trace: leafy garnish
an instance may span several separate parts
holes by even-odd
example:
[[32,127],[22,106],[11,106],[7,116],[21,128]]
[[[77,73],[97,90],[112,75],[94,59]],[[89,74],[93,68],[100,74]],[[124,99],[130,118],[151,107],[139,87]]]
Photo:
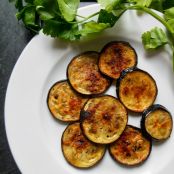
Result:
[[149,7],[151,4],[153,0],[129,0],[129,2],[134,3],[134,4],[146,7]]
[[72,24],[72,25],[63,20],[62,21],[52,20],[53,19],[45,21],[45,24],[43,28],[43,33],[47,35],[51,35],[53,37],[57,37],[68,40],[75,40],[79,39],[80,35],[80,34],[78,30],[78,26],[76,24]]
[[110,27],[110,24],[108,23],[98,23],[94,21],[90,21],[92,22],[88,22],[84,24],[82,29],[80,30],[80,34],[83,36],[87,36],[88,34],[97,33],[98,33],[104,30],[105,29]]
[[97,0],[100,5],[101,3],[102,8],[103,6],[107,11],[111,11],[123,0]]
[[37,13],[38,13],[41,20],[46,21],[44,20],[49,20],[55,18],[55,14],[50,11],[46,10],[45,7],[41,6],[37,6],[36,9]]
[[57,0],[59,7],[60,10],[62,15],[63,16],[65,20],[69,21],[73,21],[76,15],[78,6],[79,6],[80,0]]
[[168,41],[167,37],[165,33],[161,28],[156,27],[151,30],[144,33],[143,32],[142,39],[143,43],[146,49],[152,49],[157,48],[167,43]]
[[164,13],[165,15],[165,17],[167,20],[174,19],[174,7],[170,8],[164,11],[166,12]]
[[[145,48],[148,49],[155,49],[167,43],[169,43],[174,54],[174,0],[96,0],[101,5],[102,9],[97,12],[86,17],[80,16],[77,13],[77,9],[81,0],[8,0],[14,2],[16,7],[18,11],[16,15],[18,20],[22,20],[26,27],[32,31],[37,32],[42,29],[43,33],[52,37],[56,37],[67,40],[77,40],[83,37],[87,37],[88,35],[95,34],[99,33],[106,29],[114,26],[117,22],[123,13],[129,10],[135,10],[147,13],[156,19],[163,24],[166,28],[167,34],[161,29],[156,27],[149,31],[145,32],[142,36],[142,40]],[[164,14],[161,15],[152,9],[154,9]],[[93,17],[97,17],[96,18],[95,22]],[[135,19],[131,19],[132,21]]]
[[115,15],[111,12],[109,12],[103,9],[101,9],[99,13],[98,22],[101,23],[106,23],[110,24],[110,27],[113,27],[117,20],[119,19],[120,15],[118,16]]
[[15,6],[18,10],[22,10],[23,8],[23,1],[21,0],[16,0],[15,5]]

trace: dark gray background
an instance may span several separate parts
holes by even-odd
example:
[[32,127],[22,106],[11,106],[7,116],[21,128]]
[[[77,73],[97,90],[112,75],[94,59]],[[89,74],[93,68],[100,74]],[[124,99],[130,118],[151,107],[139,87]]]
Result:
[[[18,22],[15,16],[16,11],[13,3],[9,3],[8,0],[0,0],[0,174],[20,174],[20,172],[16,165],[9,148],[5,130],[4,117],[4,105],[6,90],[11,73],[16,62],[23,49],[34,35],[29,32],[22,24]],[[87,1],[96,1],[94,0],[87,0],[86,2],[82,2],[81,5],[82,6],[92,3]]]

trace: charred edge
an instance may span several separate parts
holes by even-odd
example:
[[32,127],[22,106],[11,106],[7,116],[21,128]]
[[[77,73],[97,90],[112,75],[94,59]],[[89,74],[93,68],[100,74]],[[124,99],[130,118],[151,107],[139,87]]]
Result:
[[65,132],[68,128],[69,126],[75,124],[75,123],[79,123],[80,124],[80,128],[84,137],[90,142],[93,144],[97,144],[91,141],[83,134],[82,127],[80,122],[76,121],[76,122],[71,123],[67,126],[63,132],[61,139],[61,149],[64,157],[69,164],[75,168],[82,169],[86,169],[87,171],[88,168],[92,168],[99,164],[100,162],[103,158],[106,152],[106,146],[104,146],[104,150],[103,154],[99,160],[94,164],[90,166],[86,167],[81,167],[75,166],[72,162],[67,159],[64,153],[63,146],[63,137]]
[[140,165],[147,160],[151,153],[152,149],[152,143],[151,139],[149,139],[145,137],[144,136],[141,129],[132,125],[128,125],[125,127],[130,127],[136,130],[142,134],[142,136],[148,140],[150,144],[149,152],[147,156],[144,160],[141,161],[131,165],[129,164],[125,164],[120,161],[116,158],[115,157],[112,153],[111,150],[111,146],[116,142],[114,142],[110,144],[109,143],[109,148],[108,148],[110,156],[111,156],[113,160],[119,163],[120,165],[128,167],[135,167],[139,165]]
[[[135,54],[135,58],[136,60],[134,66],[133,66],[129,68],[126,68],[128,69],[132,69],[136,68],[136,67],[138,63],[138,57],[137,59],[138,56],[135,49],[131,46],[129,42],[123,41],[112,41],[108,43],[102,48],[101,52],[100,50],[100,55],[106,50],[106,49],[114,44],[119,44],[119,43],[129,47],[133,50]],[[114,78],[109,77],[108,75],[103,73],[104,72],[100,72],[103,74],[107,77],[113,80],[113,79]],[[100,56],[99,56],[98,64],[99,64]],[[127,70],[125,69],[125,70],[122,71],[122,72]],[[114,79],[114,80],[118,80],[119,79]],[[121,74],[120,75],[121,77]]]
[[[153,81],[155,85],[156,91],[156,95],[154,97],[154,102],[158,94],[158,90],[156,82],[154,78],[147,72],[143,70],[136,67],[130,67],[132,68],[128,68],[124,70],[121,72],[121,76],[120,76],[118,80],[117,78],[116,85],[116,93],[118,97],[118,99],[120,99],[119,90],[121,81],[124,79],[127,74],[133,72],[133,71],[137,71],[142,72],[148,75]],[[127,108],[127,109],[132,112],[136,112],[138,111],[134,111],[130,110]],[[143,113],[144,111],[140,112],[138,113]],[[121,103],[124,105],[122,102]]]
[[100,54],[104,52],[105,50],[106,49],[114,44],[122,44],[131,48],[134,52],[136,56],[136,66],[137,64],[137,57],[138,57],[136,52],[134,48],[131,46],[129,42],[123,41],[110,41],[110,42],[103,46],[103,47],[100,52]]
[[141,70],[136,67],[130,67],[132,68],[128,68],[122,71],[120,76],[116,81],[116,93],[118,97],[119,98],[120,98],[119,94],[119,90],[120,84],[121,82],[128,73],[135,71],[143,71]]
[[[84,104],[82,111],[81,109],[80,119],[80,123],[81,129],[85,137],[91,142],[95,144],[101,144],[107,146],[108,148],[110,143],[111,144],[115,142],[116,140],[111,141],[113,142],[107,143],[101,143],[95,142],[88,137],[85,133],[85,131],[83,125],[83,121],[88,118],[89,119],[91,115],[87,115],[89,114],[93,114],[89,112],[84,110],[85,106],[90,99]],[[100,98],[107,96],[112,98],[116,100],[125,108],[126,114],[126,124],[123,131],[123,133],[126,128],[128,121],[128,113],[126,107],[119,101],[121,100],[117,100],[119,99],[111,95],[105,94],[107,95],[102,95],[98,97],[95,98]],[[117,141],[119,139],[118,137]],[[120,137],[122,134],[119,136]],[[92,97],[94,98],[96,97]],[[86,112],[88,113],[85,113]],[[84,116],[85,115],[87,116]]]
[[[110,78],[103,74],[102,73],[98,67],[99,70],[99,73],[101,73],[103,77],[107,79],[109,82],[107,83],[109,83],[105,90],[99,93],[87,94],[83,94],[77,91],[72,85],[69,79],[69,76],[68,71],[69,67],[74,60],[80,56],[86,54],[84,55],[93,54],[98,54],[99,56],[99,52],[95,51],[88,51],[81,53],[78,55],[72,58],[68,65],[66,70],[66,74],[67,80],[73,90],[77,92],[76,93],[80,94],[80,95],[88,97],[88,96],[92,97],[90,96],[97,96],[102,94],[107,91],[110,86],[111,86],[112,82],[112,78]],[[99,57],[98,60],[99,62]]]
[[50,93],[53,87],[60,83],[67,82],[67,79],[63,79],[63,80],[58,81],[53,84],[50,88],[48,92],[48,94],[46,100],[47,106],[49,111],[52,116],[56,121],[61,121],[59,122],[66,123],[64,122],[68,123],[73,122],[77,122],[75,120],[73,121],[67,120],[69,121],[65,120],[61,120],[55,117],[53,113],[51,111],[49,107],[49,103],[48,105],[49,101],[49,99]]
[[[159,139],[155,138],[150,135],[149,134],[146,129],[145,124],[146,117],[152,112],[158,109],[160,109],[169,113],[172,123],[172,127],[173,129],[173,119],[171,115],[171,114],[167,108],[162,105],[158,104],[153,104],[155,105],[152,105],[148,108],[142,113],[142,117],[140,123],[140,124],[142,131],[143,135],[147,138],[151,140],[158,141],[156,142],[161,141],[167,140],[165,139]],[[172,130],[171,128],[171,130],[170,135],[172,131]],[[169,136],[168,139],[170,136],[169,134]]]
[[84,55],[85,53],[85,55],[88,54],[98,54],[98,55],[100,54],[96,51],[88,51],[81,53],[72,58],[67,67],[66,72],[67,79],[69,80],[68,75],[69,77],[68,72],[69,67],[73,61],[80,56]]

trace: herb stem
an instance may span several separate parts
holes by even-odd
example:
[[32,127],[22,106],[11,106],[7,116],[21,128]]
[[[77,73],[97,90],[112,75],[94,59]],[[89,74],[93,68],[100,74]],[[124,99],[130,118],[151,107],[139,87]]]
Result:
[[98,12],[94,13],[93,14],[86,17],[81,16],[77,15],[75,15],[85,19],[77,21],[70,22],[68,23],[72,23],[73,25],[73,23],[77,24],[78,23],[82,23],[88,20],[93,17],[97,16],[99,14],[99,10]]
[[80,15],[76,14],[76,17],[79,17],[85,19],[85,17]]
[[[166,27],[170,34],[171,33],[172,34],[172,30],[171,26],[160,16],[157,14],[152,10],[146,7],[142,6],[134,5],[136,6],[131,6],[127,7],[127,9],[132,10],[138,10],[143,11],[149,14],[159,21],[160,22]],[[174,41],[174,36],[172,35],[173,39]]]

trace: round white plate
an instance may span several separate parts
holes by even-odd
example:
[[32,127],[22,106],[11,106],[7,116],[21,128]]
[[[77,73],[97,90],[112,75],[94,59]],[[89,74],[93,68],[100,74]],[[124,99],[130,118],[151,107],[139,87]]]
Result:
[[[174,105],[174,77],[171,60],[172,55],[169,48],[149,53],[144,50],[141,41],[141,34],[154,26],[161,26],[158,21],[154,20],[151,16],[143,14],[139,15],[134,11],[127,11],[121,18],[114,28],[108,30],[94,39],[73,43],[65,42],[45,36],[40,34],[33,38],[23,51],[12,73],[7,90],[5,106],[5,118],[6,130],[10,147],[13,155],[22,173],[27,174],[55,174],[59,173],[74,174],[80,174],[85,173],[94,174],[98,173],[103,174],[109,173],[110,174],[161,174],[165,173],[169,174],[173,174],[174,153],[173,149],[174,135],[172,134],[170,139],[163,143],[158,144],[153,143],[152,151],[148,160],[140,166],[134,167],[124,167],[113,161],[107,152],[101,162],[93,168],[86,170],[78,169],[71,166],[65,160],[61,151],[61,135],[67,125],[55,120],[50,114],[48,110],[46,101],[48,90],[55,82],[66,78],[66,68],[72,57],[82,52],[91,50],[100,51],[104,45],[110,41],[117,40],[122,40],[127,41],[136,49],[138,56],[138,67],[148,72],[153,76],[157,83],[158,89],[158,95],[155,102],[163,105],[169,109],[174,116],[173,103]],[[79,9],[79,13],[83,16],[87,16],[99,10],[99,5],[91,5]],[[129,124],[139,126],[141,116],[133,116],[129,115]],[[114,84],[107,93],[116,96]]]

